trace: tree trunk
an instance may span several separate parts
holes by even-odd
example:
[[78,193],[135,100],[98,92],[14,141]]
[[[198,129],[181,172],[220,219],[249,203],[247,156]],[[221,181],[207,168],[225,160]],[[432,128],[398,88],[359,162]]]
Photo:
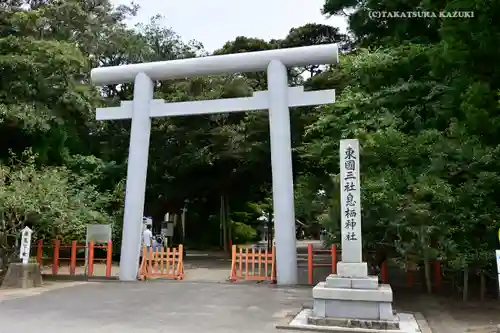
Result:
[[425,279],[426,290],[428,294],[432,294],[432,283],[430,267],[429,261],[429,257],[427,249],[428,245],[426,240],[425,231],[425,226],[421,226],[420,239],[420,243],[423,254],[423,260]]
[[481,270],[480,273],[480,300],[483,301],[485,300],[486,292],[486,280],[485,276],[484,271]]
[[223,200],[222,196],[220,196],[219,211],[219,240],[220,238],[219,244],[221,249],[225,248],[224,247],[224,243],[223,226]]
[[431,277],[430,264],[428,259],[427,256],[424,256],[424,270],[425,278],[426,290],[428,294],[432,294],[432,282]]
[[226,252],[228,251],[227,236],[227,226],[226,209],[225,196],[221,194],[220,201],[220,214],[222,229],[222,243],[224,251]]
[[274,235],[273,231],[273,223],[272,218],[270,213],[269,216],[267,223],[268,228],[267,229],[267,243],[268,251],[271,251],[273,246],[273,239]]
[[176,213],[174,214],[173,215],[172,220],[174,223],[174,233],[172,239],[172,245],[173,247],[173,243],[176,242],[180,243],[181,241],[181,237],[182,229],[180,225],[180,223],[178,223],[178,214]]
[[462,297],[464,302],[468,300],[468,290],[469,284],[468,286],[469,280],[469,271],[467,265],[463,270],[463,293]]
[[182,229],[182,240],[181,244],[184,244],[185,242],[186,221],[186,208],[184,207],[182,211],[181,219]]
[[[232,223],[230,217],[230,212],[229,201],[227,197],[226,196],[225,205],[226,209],[225,210],[226,217],[227,233],[227,237],[229,244],[230,245],[232,244],[231,239],[232,241]],[[231,246],[230,246],[229,247],[229,251],[231,251]]]

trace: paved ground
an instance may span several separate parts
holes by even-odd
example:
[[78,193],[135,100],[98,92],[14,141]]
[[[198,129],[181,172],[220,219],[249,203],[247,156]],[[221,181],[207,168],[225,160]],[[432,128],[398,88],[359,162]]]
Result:
[[[190,333],[194,332],[207,333],[233,333],[237,330],[241,333],[263,333],[278,332],[273,326],[282,321],[288,313],[298,312],[302,305],[311,305],[310,288],[280,288],[268,285],[215,283],[205,282],[151,281],[124,283],[117,282],[57,283],[49,284],[43,288],[36,288],[28,290],[0,291],[0,333],[10,333],[15,331],[35,333],[49,332],[54,333],[70,332],[75,333],[140,333],[161,332]],[[455,302],[423,296],[398,294],[395,303],[397,311],[416,311],[424,314],[434,333],[460,333],[468,329],[478,333],[493,333],[492,326],[500,322],[500,307],[493,303],[469,304],[465,305]]]
[[[30,290],[12,291],[0,291],[0,333],[27,330],[31,333],[46,332],[59,333],[69,331],[76,333],[110,332],[125,333],[171,332],[178,333],[197,331],[201,333],[231,333],[237,330],[241,333],[260,332],[277,332],[273,327],[290,312],[297,312],[302,306],[311,304],[310,288],[283,289],[265,285],[225,283],[229,275],[230,263],[224,256],[208,256],[203,253],[193,253],[185,258],[186,281],[160,281],[125,283],[114,282],[94,283],[57,283]],[[456,300],[432,297],[414,293],[401,292],[395,289],[395,306],[398,311],[419,312],[425,316],[434,333],[461,333],[467,331],[477,333],[494,333],[493,327],[500,323],[500,302],[464,303]],[[299,253],[299,277],[302,283],[307,282],[306,257]],[[330,269],[320,267],[315,269],[314,281],[324,280]],[[94,268],[95,275],[104,275],[105,265],[96,264]],[[61,268],[60,274],[69,274],[68,268]],[[113,267],[112,275],[118,275],[118,267]],[[84,269],[80,268],[76,274],[82,274]]]
[[309,302],[310,290],[302,288],[296,289],[283,289],[262,285],[244,285],[166,281],[144,282],[122,283],[118,282],[92,283],[61,289],[57,289],[30,297],[7,299],[0,303],[0,332],[10,333],[14,331],[40,333],[47,332],[98,333],[138,333],[161,332],[190,333],[194,332],[221,333],[233,333],[237,329],[240,333],[275,332],[274,325],[290,311],[297,311],[304,302]]

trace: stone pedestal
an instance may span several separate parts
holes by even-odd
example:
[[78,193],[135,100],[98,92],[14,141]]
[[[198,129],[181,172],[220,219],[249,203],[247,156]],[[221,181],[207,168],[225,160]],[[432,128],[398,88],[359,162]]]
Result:
[[308,319],[309,324],[318,325],[335,326],[392,330],[399,330],[399,320],[392,307],[393,295],[391,287],[385,284],[379,285],[377,276],[367,276],[367,263],[345,263],[339,262],[337,267],[338,275],[330,275],[325,282],[318,283],[313,289],[314,308],[311,315]]
[[26,288],[37,287],[42,286],[43,282],[42,279],[41,270],[39,264],[33,263],[24,264],[20,263],[11,263],[3,280],[1,288]]
[[360,150],[358,139],[340,140],[340,176],[341,184],[340,188],[341,206],[341,235],[342,261],[337,264],[337,274],[329,276],[325,282],[318,283],[313,289],[313,310],[307,313],[306,326],[315,329],[325,329],[338,332],[385,332],[390,331],[391,333],[402,332],[399,318],[393,311],[392,306],[393,296],[391,287],[387,285],[379,285],[377,276],[368,276],[368,270],[367,263],[362,261],[361,217]]

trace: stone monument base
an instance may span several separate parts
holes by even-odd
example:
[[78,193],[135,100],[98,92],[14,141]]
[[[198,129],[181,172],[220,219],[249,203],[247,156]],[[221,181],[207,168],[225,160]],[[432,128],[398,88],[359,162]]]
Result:
[[399,318],[392,309],[393,296],[391,287],[385,284],[379,285],[378,276],[367,276],[367,263],[351,263],[339,262],[337,266],[338,275],[334,274],[327,277],[326,281],[318,283],[313,289],[313,309],[307,320],[308,325],[326,326],[389,331],[399,332]]
[[367,263],[347,263],[339,262],[337,267],[338,271],[338,275],[333,274],[327,277],[326,281],[318,283],[313,289],[314,309],[313,307],[314,316],[320,318],[337,318],[386,321],[393,322],[396,318],[392,308],[393,295],[390,285],[379,285],[377,276],[367,276]]
[[313,288],[314,308],[314,316],[321,318],[337,318],[392,321],[396,319],[392,307],[392,288],[388,285],[378,285],[378,277],[367,277],[363,283],[370,281],[376,284],[376,287],[372,289],[361,289],[334,287],[330,286],[348,282],[355,283],[355,279],[351,279],[334,276],[329,276],[326,282],[320,282]]
[[356,319],[338,318],[316,317],[310,315],[307,319],[307,323],[311,325],[324,326],[331,326],[349,328],[373,329],[376,330],[400,330],[399,322],[399,318],[396,317],[395,320],[388,321],[386,320],[370,320]]
[[26,288],[37,287],[42,286],[43,282],[42,279],[41,270],[39,264],[35,263],[21,264],[23,263],[11,263],[3,280],[1,288]]
[[[323,318],[315,318],[312,309],[303,309],[288,322],[276,326],[277,329],[282,330],[288,330],[296,332],[314,332],[357,333],[420,333],[424,332],[420,327],[418,322],[414,315],[410,314],[401,313],[397,315],[397,321],[399,325],[399,329],[386,329],[370,327],[369,321],[364,321],[356,322],[356,320]],[[424,331],[427,333],[431,333],[431,331]],[[312,324],[310,321],[316,322]]]

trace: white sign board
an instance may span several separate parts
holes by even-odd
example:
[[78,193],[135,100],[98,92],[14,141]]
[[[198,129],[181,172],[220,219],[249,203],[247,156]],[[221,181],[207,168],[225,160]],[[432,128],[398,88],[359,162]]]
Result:
[[499,290],[499,294],[500,292],[500,274],[498,274]]
[[496,255],[497,271],[499,275],[500,273],[500,250],[496,250]]
[[[500,250],[496,250],[495,252],[495,256],[497,265],[498,278],[499,288],[499,293],[500,291]],[[499,231],[499,239],[500,237],[500,229]]]
[[174,224],[173,222],[169,222],[165,225],[167,225],[167,228],[164,229],[164,236],[169,237],[173,237],[174,231]]
[[106,243],[112,240],[112,229],[110,224],[87,224],[86,227],[87,230],[86,235],[85,259],[85,273],[87,273],[86,268],[87,270],[88,256],[88,247],[91,240],[95,244],[99,244]]
[[112,232],[111,225],[109,224],[87,224],[87,228],[86,241],[87,245],[90,241],[94,241],[94,243],[106,243],[112,239]]
[[29,227],[25,227],[21,232],[22,238],[21,236],[20,253],[19,257],[23,260],[22,261],[23,264],[28,264],[29,259],[30,255],[31,239],[32,231]]
[[360,186],[360,172],[359,143],[357,139],[348,139],[346,140],[340,140],[340,157],[341,209],[342,261],[349,263],[362,263],[361,223]]

